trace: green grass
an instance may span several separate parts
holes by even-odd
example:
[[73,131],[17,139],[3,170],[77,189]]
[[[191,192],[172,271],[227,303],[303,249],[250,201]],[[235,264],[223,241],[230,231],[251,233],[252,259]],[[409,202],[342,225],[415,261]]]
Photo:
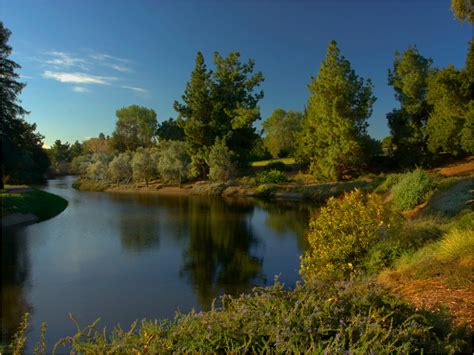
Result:
[[0,195],[2,207],[1,212],[2,216],[15,213],[23,213],[21,214],[31,213],[37,216],[41,220],[45,220],[53,217],[62,212],[66,208],[68,203],[64,198],[44,191],[33,188],[31,191],[27,191],[20,193],[1,193]]
[[429,244],[413,253],[404,255],[397,261],[395,269],[397,273],[412,279],[422,279],[436,277],[441,277],[445,279],[447,284],[453,287],[462,287],[474,282],[474,232],[470,229],[466,230],[455,228],[446,233],[440,241]]
[[280,162],[285,164],[286,165],[291,165],[295,164],[295,159],[293,158],[281,158],[279,159],[267,160],[252,162],[251,165],[253,167],[264,167],[271,163]]

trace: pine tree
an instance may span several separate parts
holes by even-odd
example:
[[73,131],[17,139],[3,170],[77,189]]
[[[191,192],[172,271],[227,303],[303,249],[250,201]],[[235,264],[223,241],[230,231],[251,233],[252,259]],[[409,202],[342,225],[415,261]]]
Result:
[[372,94],[373,88],[371,81],[360,78],[351,67],[350,62],[342,56],[336,42],[332,40],[328,46],[326,57],[322,63],[317,77],[313,78],[309,86],[310,95],[303,124],[301,155],[310,163],[310,171],[317,176],[327,180],[337,180],[357,172],[364,165],[363,141],[367,133],[367,120],[371,113],[375,98]]
[[395,156],[401,165],[414,165],[424,163],[428,158],[426,140],[425,128],[428,117],[432,110],[432,106],[428,103],[426,93],[427,95],[428,80],[429,76],[432,71],[431,66],[432,60],[421,55],[415,46],[409,48],[401,54],[396,51],[393,70],[389,70],[389,84],[395,89],[395,97],[400,103],[400,107],[387,114],[388,124],[390,128],[394,143],[397,148]]

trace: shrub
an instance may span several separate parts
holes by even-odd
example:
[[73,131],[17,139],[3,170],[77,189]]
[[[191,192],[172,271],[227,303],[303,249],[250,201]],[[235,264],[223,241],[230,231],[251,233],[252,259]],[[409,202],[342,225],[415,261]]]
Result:
[[276,170],[270,170],[268,171],[264,171],[259,173],[256,177],[256,182],[260,184],[279,183],[285,182],[287,181],[287,177],[286,176],[283,172]]
[[[205,312],[178,313],[174,321],[167,320],[134,322],[129,331],[117,327],[111,331],[101,330],[96,322],[89,326],[81,327],[76,321],[77,333],[56,343],[54,350],[61,352],[67,349],[73,353],[147,353],[151,354],[167,352],[180,353],[328,353],[368,354],[409,353],[451,353],[469,350],[470,333],[464,329],[454,329],[447,315],[417,309],[390,295],[383,289],[372,283],[342,282],[332,285],[297,286],[295,290],[288,290],[278,281],[273,287],[257,288],[250,294],[235,298],[225,295],[221,300],[222,307]],[[9,348],[21,352],[26,341],[26,322]]]
[[258,186],[255,191],[254,196],[261,198],[266,199],[273,197],[276,191],[276,189],[274,185],[270,184],[264,184]]
[[136,181],[143,181],[143,179],[148,187],[148,182],[157,174],[155,152],[150,149],[146,148],[140,148],[135,151],[131,163],[133,174],[133,179]]
[[379,196],[372,194],[365,195],[358,189],[346,194],[340,199],[330,198],[326,206],[322,208],[317,216],[310,221],[310,230],[307,236],[309,247],[302,258],[300,271],[305,282],[321,279],[341,278],[363,269],[362,262],[370,246],[375,242],[383,238],[394,226],[396,221],[394,216],[382,203]]
[[233,154],[228,148],[223,140],[218,139],[211,149],[208,157],[207,161],[209,168],[209,172],[208,176],[210,180],[215,181],[227,181],[233,175],[235,168],[232,160]]
[[419,203],[423,201],[433,186],[433,182],[429,175],[421,169],[417,169],[412,172],[404,174],[400,178],[398,182],[392,187],[391,191],[393,195],[393,202],[396,208],[400,210],[408,210],[414,208]]
[[403,175],[404,174],[388,174],[383,182],[377,187],[375,191],[378,192],[385,192],[389,191],[392,187],[398,183]]
[[128,153],[122,153],[114,158],[109,165],[108,171],[110,178],[118,183],[119,182],[124,181],[128,182],[131,180],[133,172],[131,162],[131,155]]
[[161,150],[158,162],[158,170],[164,181],[181,184],[183,180],[187,178],[189,174],[191,160],[187,152],[185,143],[180,141],[168,141],[163,144]]

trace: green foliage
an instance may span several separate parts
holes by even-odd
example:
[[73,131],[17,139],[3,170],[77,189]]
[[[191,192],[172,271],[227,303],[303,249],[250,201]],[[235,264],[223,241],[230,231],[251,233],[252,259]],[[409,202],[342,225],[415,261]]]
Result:
[[413,171],[402,175],[397,183],[392,187],[391,191],[393,195],[393,203],[396,208],[403,211],[411,209],[424,200],[433,187],[433,181],[427,173],[421,169],[417,169]]
[[138,148],[134,154],[131,163],[133,175],[133,179],[136,181],[145,181],[146,186],[148,186],[148,182],[157,175],[157,168],[158,158],[157,151],[153,149],[147,148]]
[[275,194],[277,190],[275,186],[274,185],[269,183],[270,184],[262,184],[260,185],[255,189],[254,196],[264,199],[268,199],[272,198]]
[[170,182],[181,184],[189,175],[191,161],[187,151],[186,143],[179,141],[167,141],[160,145],[160,152],[158,160],[158,171],[163,180]]
[[48,156],[42,148],[44,137],[39,134],[36,130],[36,124],[31,124],[25,121],[22,117],[29,113],[20,105],[19,96],[26,84],[18,82],[19,76],[17,71],[21,67],[9,58],[12,48],[7,44],[11,33],[0,20],[0,130],[1,152],[0,168],[1,172],[0,187],[2,189],[4,181],[19,183],[20,182],[30,182],[42,180],[50,164]]
[[375,98],[372,94],[373,88],[370,79],[365,81],[357,75],[351,67],[350,62],[342,56],[335,41],[330,41],[325,59],[322,63],[317,77],[313,78],[309,86],[310,96],[308,100],[303,127],[299,159],[310,163],[310,169],[313,174],[325,180],[339,180],[345,176],[357,173],[363,165],[366,157],[364,153],[362,140],[366,136],[367,120],[371,113]]
[[225,141],[218,139],[214,145],[211,148],[208,156],[207,163],[209,167],[209,172],[208,176],[211,181],[225,181],[229,180],[235,171],[235,167],[233,161],[233,153],[230,151],[225,143]]
[[62,212],[67,207],[68,203],[65,199],[59,196],[36,189],[32,189],[31,191],[27,191],[20,193],[1,193],[0,195],[2,216],[14,213],[20,213],[24,214],[31,213],[37,216],[41,220],[45,220],[53,217]]
[[167,120],[158,125],[158,128],[156,133],[158,138],[160,141],[167,140],[184,140],[186,136],[185,135],[183,129],[179,125],[177,121],[171,118]]
[[370,274],[375,274],[386,268],[393,266],[401,256],[412,253],[428,243],[440,238],[447,229],[446,221],[439,217],[428,216],[430,217],[419,218],[405,221],[402,226],[395,228],[383,238],[371,246],[363,262],[365,270]]
[[154,110],[143,107],[144,106],[130,105],[132,106],[125,107],[116,111],[117,120],[116,127],[111,139],[111,143],[114,149],[122,152],[128,150],[133,151],[140,147],[149,147],[153,145],[155,136],[157,129],[157,117]]
[[111,184],[107,181],[103,180],[92,180],[85,177],[78,177],[80,178],[76,179],[72,185],[72,187],[80,191],[105,191],[110,185]]
[[108,167],[108,174],[110,178],[118,183],[121,182],[130,182],[133,176],[132,163],[131,165],[132,155],[130,152],[126,152],[120,154],[113,159],[110,163]]
[[474,24],[474,5],[472,0],[451,0],[451,10],[452,10],[455,17],[456,18],[462,23],[467,22],[471,24]]
[[399,174],[393,173],[395,174],[388,174],[383,182],[376,188],[375,192],[388,192],[392,187],[398,183],[403,175],[404,174]]
[[282,183],[287,181],[287,177],[284,173],[280,171],[275,169],[270,169],[272,170],[265,170],[261,172],[258,173],[255,180],[258,184],[275,184]]
[[471,229],[464,229],[452,228],[439,241],[429,244],[413,253],[404,254],[397,262],[395,271],[399,274],[410,278],[419,279],[434,277],[446,277],[449,284],[454,287],[463,287],[474,281],[472,270],[474,269],[474,234]]
[[431,111],[431,107],[427,100],[426,96],[428,83],[428,78],[431,72],[431,68],[432,60],[421,55],[416,47],[412,46],[402,53],[396,52],[393,69],[389,71],[389,84],[395,89],[395,97],[400,103],[400,109],[395,109],[387,115],[388,122],[396,149],[395,155],[400,164],[410,166],[426,159],[426,138],[424,134],[424,129],[429,115]]
[[[229,149],[235,153],[235,158],[240,165],[248,162],[254,144],[258,137],[252,124],[259,118],[258,101],[263,97],[263,93],[253,94],[254,90],[264,79],[260,72],[254,73],[254,61],[250,60],[242,65],[239,52],[231,52],[226,58],[222,57],[216,52],[214,56],[215,71],[207,71],[202,53],[198,52],[194,70],[182,96],[183,103],[175,102],[174,107],[179,114],[178,123],[183,129],[191,154],[200,154],[200,159],[193,159],[196,170],[203,173],[207,171],[206,160],[201,152],[208,150],[215,142],[217,138],[225,140]],[[203,167],[197,166],[198,161]]]
[[271,154],[274,159],[284,155],[294,155],[296,148],[297,136],[301,129],[303,115],[298,112],[289,111],[287,112],[277,107],[270,116],[265,120],[262,125],[266,135],[264,139],[264,144],[265,146]]
[[438,71],[430,76],[428,87],[427,100],[434,107],[428,119],[426,126],[426,131],[428,138],[428,147],[431,152],[435,153],[441,151],[457,155],[464,151],[470,152],[470,147],[471,143],[467,143],[466,140],[460,137],[464,134],[468,134],[470,124],[468,119],[469,105],[472,100],[472,91],[469,87],[469,82],[471,79],[465,70],[457,70],[451,65],[446,68]]
[[273,287],[257,288],[251,294],[233,298],[225,295],[221,300],[222,308],[198,313],[193,311],[187,314],[178,313],[174,320],[134,322],[128,331],[118,327],[109,332],[99,329],[97,320],[91,325],[82,327],[72,318],[77,328],[77,333],[57,341],[52,353],[65,351],[64,345],[70,352],[87,354],[106,353],[157,353],[168,352],[185,353],[189,352],[212,353],[409,353],[448,353],[466,351],[469,347],[471,333],[466,329],[453,327],[449,318],[444,313],[432,313],[409,306],[372,282],[339,282],[333,285],[297,286],[295,290],[288,290],[277,281]]
[[372,244],[384,238],[396,224],[396,219],[384,205],[378,196],[374,194],[365,195],[362,191],[357,189],[352,192],[346,194],[340,199],[330,198],[327,203],[310,222],[310,230],[307,236],[309,247],[301,259],[300,273],[306,283],[344,277],[352,273],[363,271],[363,260]]

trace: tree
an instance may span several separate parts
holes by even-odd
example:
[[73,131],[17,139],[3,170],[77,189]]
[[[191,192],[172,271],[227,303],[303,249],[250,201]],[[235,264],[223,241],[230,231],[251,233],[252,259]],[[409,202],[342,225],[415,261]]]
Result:
[[214,56],[215,71],[208,71],[206,67],[202,53],[198,52],[195,67],[187,84],[182,99],[183,103],[175,102],[174,107],[179,114],[178,123],[183,129],[189,149],[193,159],[193,164],[202,175],[207,174],[208,168],[206,161],[210,148],[215,142],[217,138],[225,139],[230,149],[236,153],[236,159],[243,164],[248,161],[253,144],[258,137],[252,124],[260,118],[257,103],[263,96],[262,92],[254,94],[254,89],[263,81],[263,75],[259,72],[253,74],[254,64],[252,59],[243,65],[240,61],[240,53],[232,52],[225,59],[216,52]]
[[131,162],[133,174],[134,181],[142,181],[144,180],[147,187],[150,180],[157,175],[157,161],[156,163],[157,156],[156,151],[148,148],[141,147],[136,150],[134,154]]
[[70,158],[71,160],[83,154],[84,153],[83,144],[81,144],[77,139],[70,147]]
[[254,122],[260,119],[260,114],[258,103],[264,96],[263,91],[253,93],[259,85],[263,82],[264,78],[261,72],[254,72],[255,61],[250,59],[245,63],[240,62],[240,52],[232,52],[225,58],[215,51],[214,58],[215,70],[212,74],[211,93],[214,114],[212,123],[214,128],[218,133],[217,137],[221,138],[225,138],[229,149],[235,153],[236,162],[240,165],[245,165],[249,160],[254,143],[259,138],[253,125]]
[[187,148],[185,143],[180,141],[169,141],[162,144],[158,161],[158,170],[162,179],[168,182],[178,183],[181,185],[182,181],[187,178],[189,173],[191,160],[187,152]]
[[468,83],[470,79],[466,70],[457,70],[451,65],[446,68],[435,72],[430,78],[428,86],[427,100],[433,106],[433,110],[429,116],[426,126],[427,142],[429,150],[434,153],[441,151],[455,155],[457,155],[464,151],[469,151],[469,146],[464,147],[465,140],[462,139],[463,132],[469,131],[469,123],[468,119],[469,105],[472,98],[472,93],[469,89]]
[[209,179],[213,181],[226,181],[234,174],[235,168],[233,161],[233,154],[228,148],[223,139],[217,139],[215,144],[212,147],[209,153],[208,160],[207,162],[209,167]]
[[264,141],[265,146],[272,155],[273,158],[277,158],[286,155],[293,154],[296,149],[297,136],[301,129],[303,119],[303,115],[300,113],[291,111],[287,112],[282,109],[278,108],[273,111],[270,117],[265,120],[262,125],[266,134]]
[[468,22],[473,25],[474,21],[474,4],[473,0],[452,0],[451,3],[451,10],[453,11],[454,15],[461,23]]
[[186,136],[185,135],[183,128],[179,126],[178,122],[172,118],[170,118],[158,125],[158,127],[156,135],[160,141],[165,140],[184,140]]
[[149,147],[153,145],[155,136],[157,129],[157,117],[154,110],[143,107],[144,106],[130,105],[132,106],[125,107],[116,111],[117,120],[116,127],[111,139],[113,148],[122,152],[128,150],[133,151],[140,147]]
[[132,179],[133,173],[131,162],[132,158],[130,152],[126,152],[120,154],[113,159],[110,163],[108,168],[108,172],[111,179],[117,183],[124,181],[128,182]]
[[415,46],[410,47],[401,54],[397,51],[395,55],[393,70],[389,70],[389,84],[395,89],[395,97],[400,103],[400,109],[395,109],[391,112],[387,114],[388,124],[390,128],[394,145],[398,148],[395,152],[395,157],[401,165],[411,165],[423,163],[427,160],[426,136],[424,131],[427,120],[432,108],[428,102],[426,96],[429,76],[432,71],[431,66],[432,60],[421,55]]
[[106,138],[102,133],[98,137],[94,137],[87,140],[83,142],[83,150],[88,153],[95,154],[109,154],[111,151],[111,144],[110,139]]
[[357,76],[349,61],[342,56],[335,41],[331,41],[328,46],[326,57],[322,63],[317,77],[311,79],[309,86],[310,96],[307,104],[305,117],[303,122],[302,141],[300,156],[310,164],[310,171],[317,176],[329,180],[339,180],[344,176],[357,172],[364,164],[363,140],[367,134],[367,120],[371,113],[375,98],[372,94],[373,86],[370,80],[365,81]]
[[44,175],[49,166],[49,160],[46,153],[42,148],[43,142],[43,136],[36,132],[36,125],[26,122],[23,118],[28,112],[21,106],[18,97],[26,84],[18,82],[19,76],[16,71],[20,66],[9,58],[12,48],[7,44],[11,33],[0,20],[0,132],[0,136],[2,147],[2,156],[0,166],[1,171],[0,188],[3,188],[4,179],[10,179],[17,182],[29,182],[43,178]]

